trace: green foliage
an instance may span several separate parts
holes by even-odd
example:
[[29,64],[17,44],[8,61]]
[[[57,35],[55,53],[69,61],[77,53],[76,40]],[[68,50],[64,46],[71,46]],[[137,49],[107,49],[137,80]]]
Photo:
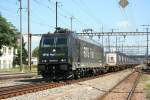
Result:
[[31,67],[36,69],[37,67],[37,65],[31,65]]
[[[22,41],[22,62],[23,64],[27,64],[26,57],[27,59],[28,55],[26,48],[25,50],[25,44],[23,38]],[[18,49],[16,57],[14,59],[13,64],[16,65],[20,65],[20,61],[21,57],[20,59],[21,51],[20,53],[21,49],[19,46]]]
[[3,45],[17,47],[17,36],[20,34],[17,30],[11,23],[7,22],[5,18],[3,18],[0,14],[0,49],[1,49]]
[[[19,36],[20,38],[20,32],[18,32],[18,31],[11,23],[7,22],[5,18],[3,18],[0,14],[0,50],[4,44],[6,46],[11,46],[19,50],[18,51],[18,52],[15,58],[14,59],[13,64],[15,65],[19,65],[20,63],[20,50],[21,50],[19,46],[18,48],[18,45],[17,40]],[[25,44],[23,40],[22,46],[23,44],[22,48],[23,46],[22,52],[22,56],[23,64],[24,64],[28,63],[26,61],[27,56],[27,52],[25,48]],[[1,51],[0,53],[1,55]]]
[[39,57],[39,47],[37,47],[33,50],[32,55],[34,57]]
[[145,75],[147,74],[141,76],[143,77],[141,79],[145,85],[145,86],[144,89],[145,87],[146,96],[147,100],[149,100],[150,98],[150,75]]
[[[0,73],[4,72],[11,73],[16,73],[20,72],[20,66],[11,68],[7,69],[9,68],[5,69],[2,69],[1,68]],[[23,70],[22,68],[23,72],[28,72],[26,73],[33,72],[37,72],[37,66],[36,65],[32,66],[34,65],[31,66],[31,71],[30,69],[27,65],[23,65]]]

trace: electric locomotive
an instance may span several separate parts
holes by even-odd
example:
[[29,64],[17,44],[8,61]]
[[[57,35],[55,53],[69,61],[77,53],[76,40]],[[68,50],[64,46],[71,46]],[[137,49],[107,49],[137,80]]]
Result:
[[48,78],[52,80],[63,79],[76,78],[80,78],[81,76],[85,76],[89,74],[94,74],[99,73],[104,69],[102,65],[103,52],[103,48],[101,45],[90,40],[84,39],[83,37],[79,37],[78,35],[73,32],[66,29],[58,29],[53,33],[43,34],[40,41],[39,51],[39,55],[38,72],[41,75],[45,78]]

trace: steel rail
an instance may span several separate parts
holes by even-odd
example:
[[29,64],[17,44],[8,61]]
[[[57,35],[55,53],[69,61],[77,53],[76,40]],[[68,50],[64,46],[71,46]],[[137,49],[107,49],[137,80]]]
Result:
[[62,81],[50,83],[46,82],[41,83],[25,84],[13,86],[3,87],[0,88],[0,99],[4,99],[12,97],[21,95],[34,92],[40,91],[53,88],[62,86],[66,85],[80,82],[93,79],[104,76],[109,75],[114,73],[106,73],[108,74],[97,75],[99,76],[86,77],[76,80],[72,80]]
[[131,90],[130,90],[126,100],[131,100],[132,97],[134,93],[135,89],[139,82],[140,77],[142,73],[140,72],[138,72],[138,75],[135,81],[134,82],[132,87]]

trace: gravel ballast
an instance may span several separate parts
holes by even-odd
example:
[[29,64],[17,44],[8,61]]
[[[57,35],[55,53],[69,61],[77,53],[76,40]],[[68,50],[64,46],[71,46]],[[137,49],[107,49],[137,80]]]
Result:
[[120,81],[125,77],[131,73],[133,71],[131,70],[125,70],[123,71],[122,71],[101,77],[94,79],[86,81],[73,84],[64,86],[51,89],[46,90],[33,93],[31,93],[15,97],[9,98],[6,100],[91,100],[95,99],[94,100],[101,96],[107,91],[113,87]]

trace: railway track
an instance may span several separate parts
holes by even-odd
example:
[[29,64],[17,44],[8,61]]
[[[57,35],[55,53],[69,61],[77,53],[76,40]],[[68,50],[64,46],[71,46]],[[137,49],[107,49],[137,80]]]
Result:
[[132,97],[135,92],[134,92],[136,87],[138,84],[141,74],[141,72],[138,72],[138,75],[134,82],[132,87],[130,91],[129,92],[128,97],[127,95],[127,100],[131,100]]
[[48,82],[37,83],[18,85],[5,87],[1,87],[0,90],[0,99],[4,99],[12,97],[21,95],[34,92],[40,91],[53,88],[62,86],[75,83],[84,81],[93,79],[104,76],[109,75],[114,73],[106,73],[108,74],[98,75],[99,76],[86,77],[76,80],[69,80],[56,82],[52,82],[48,83]]
[[36,73],[15,73],[11,74],[7,73],[1,73],[0,76],[0,80],[14,79],[19,78],[30,78],[36,76]]
[[133,73],[129,75],[121,81],[110,90],[109,91],[105,91],[106,93],[101,97],[97,99],[101,100],[131,100],[134,93],[137,93],[134,91],[139,81],[141,74],[141,72],[138,72],[134,71]]

